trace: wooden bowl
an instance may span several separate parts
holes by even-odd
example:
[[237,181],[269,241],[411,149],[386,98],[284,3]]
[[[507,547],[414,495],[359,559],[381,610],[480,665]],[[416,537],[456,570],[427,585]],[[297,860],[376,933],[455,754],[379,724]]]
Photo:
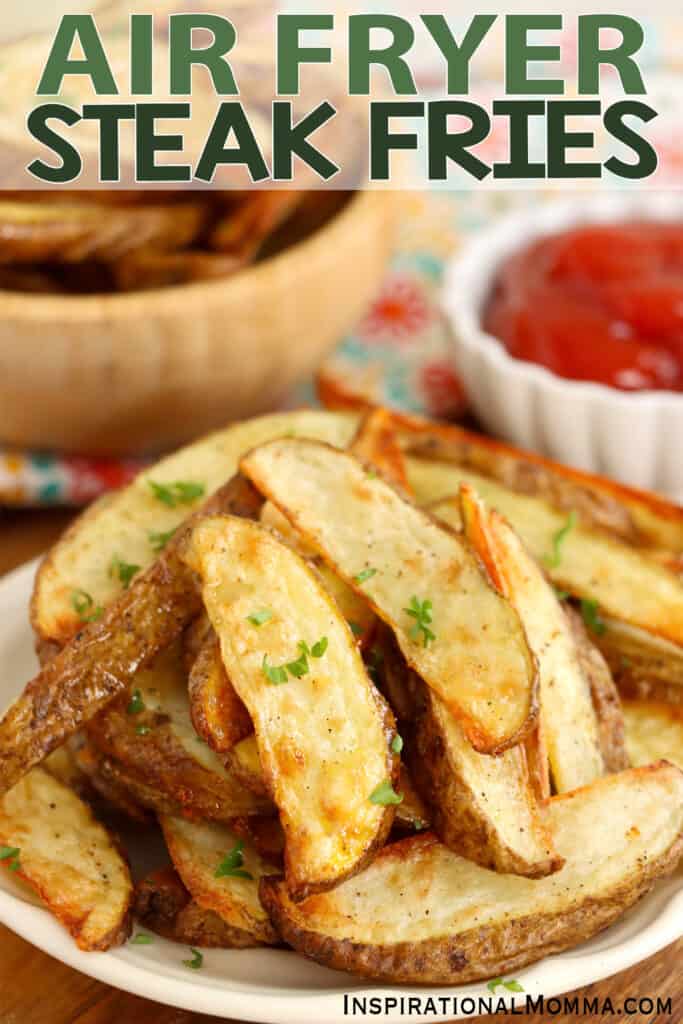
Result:
[[391,249],[394,198],[390,192],[357,191],[329,221],[304,240],[224,281],[212,281],[128,294],[86,296],[40,295],[0,292],[0,443],[101,455],[141,453],[168,449],[230,420],[251,416],[277,406],[296,382],[309,373],[368,307],[382,280]]

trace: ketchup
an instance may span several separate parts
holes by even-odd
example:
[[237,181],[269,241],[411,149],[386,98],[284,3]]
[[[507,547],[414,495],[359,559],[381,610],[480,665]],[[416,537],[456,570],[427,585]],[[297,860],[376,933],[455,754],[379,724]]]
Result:
[[484,315],[484,329],[501,340],[512,357],[540,364],[561,377],[598,382],[621,390],[683,390],[683,223],[630,222],[619,224],[590,225],[539,238],[507,259],[501,267]]

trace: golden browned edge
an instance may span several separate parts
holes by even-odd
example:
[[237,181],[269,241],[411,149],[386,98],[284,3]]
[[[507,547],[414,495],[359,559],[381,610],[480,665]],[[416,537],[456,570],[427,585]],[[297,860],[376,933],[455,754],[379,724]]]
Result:
[[193,900],[172,865],[153,872],[138,882],[135,888],[134,905],[134,915],[146,928],[167,939],[184,945],[208,948],[244,948],[262,945],[249,932],[229,925],[214,911],[205,909]]
[[205,639],[190,670],[188,684],[191,719],[196,731],[218,755],[223,756],[242,740],[253,733],[253,724],[245,706],[232,685],[222,661],[219,642],[212,629]]
[[202,608],[201,612],[183,631],[181,643],[183,666],[188,675],[207,638],[213,631],[206,611]]
[[589,684],[593,706],[598,720],[600,748],[607,773],[618,772],[629,767],[630,763],[626,747],[625,729],[620,697],[608,665],[600,651],[589,636],[580,614],[574,608],[566,607],[576,646],[582,671]]
[[103,811],[112,811],[140,824],[149,824],[153,819],[147,807],[136,800],[126,785],[111,772],[107,772],[103,765],[107,758],[86,740],[80,744],[73,754],[76,767],[83,777],[83,784],[78,786],[78,791],[84,800],[99,809],[98,805],[104,804]]
[[[536,802],[536,794],[529,778],[529,799],[534,809],[533,813],[538,839],[545,844],[545,858],[535,861],[527,861],[502,842],[488,818],[476,810],[476,796],[459,774],[449,755],[448,745],[432,709],[432,697],[425,685],[422,705],[411,728],[411,742],[406,746],[412,776],[420,794],[427,804],[434,831],[448,848],[483,867],[497,871],[532,878],[540,878],[556,872],[563,866],[564,860],[554,849],[551,835],[543,821],[541,811]],[[525,752],[522,746],[520,756],[525,759]]]
[[[456,705],[449,705],[460,723],[469,741],[478,752],[495,756],[523,742],[534,729],[539,716],[539,678],[536,670],[529,695],[529,705],[527,716],[514,733],[497,742],[484,732],[479,725]],[[295,516],[275,499],[266,481],[249,470],[249,451],[240,460],[240,470],[268,500],[279,509],[313,549],[318,550],[314,538],[308,536]],[[335,563],[321,552],[322,556],[342,579],[367,601],[377,616],[394,630],[395,624],[389,621],[362,586],[353,577],[343,574]],[[450,533],[462,544],[463,538],[457,531],[420,506],[414,506],[421,515],[428,519],[441,530]],[[342,457],[354,458],[369,470],[375,468],[348,452],[344,452],[325,442],[309,441],[318,447],[327,449]],[[391,488],[402,501],[412,504],[390,481],[384,480],[385,485]],[[406,655],[406,662],[419,674],[418,669]],[[535,664],[535,659],[527,644],[531,664]],[[278,439],[261,446],[266,447]],[[521,634],[526,638],[520,623]],[[467,550],[475,557],[468,545]]]
[[97,761],[98,777],[108,792],[122,792],[127,794],[128,798],[142,807],[159,814],[182,815],[191,818],[191,814],[187,809],[164,793],[150,785],[149,781],[133,773],[114,759],[98,752],[97,748],[93,747]]
[[[129,774],[137,777],[151,788],[179,805],[188,815],[220,821],[229,821],[238,814],[261,814],[274,813],[274,809],[267,800],[260,799],[245,791],[241,797],[239,810],[235,809],[235,779],[225,779],[200,763],[183,747],[162,715],[146,710],[134,716],[127,714],[125,696],[111,705],[92,719],[87,726],[88,735],[99,751],[116,761]],[[150,730],[143,738],[135,731],[140,725],[147,725]]]
[[359,423],[355,436],[349,446],[349,451],[358,458],[368,463],[377,469],[383,477],[407,497],[413,497],[407,475],[403,453],[398,441],[390,410],[379,407],[368,412]]
[[194,577],[181,560],[179,553],[195,523],[206,514],[227,510],[237,515],[252,516],[258,513],[261,501],[253,487],[242,477],[236,476],[209,499],[200,510],[187,520],[149,569],[135,578],[129,588],[105,611],[99,620],[85,625],[67,645],[27,684],[19,698],[11,705],[0,722],[0,793],[4,792],[111,701],[124,692],[136,672],[150,662],[157,653],[171,643],[201,608],[201,600]]
[[[619,693],[626,697],[656,700],[676,705],[683,705],[683,656],[675,661],[667,657],[665,652],[660,654],[654,647],[643,646],[639,649],[610,629],[608,624],[603,634],[594,637],[594,643],[599,647],[609,666]],[[648,634],[643,634],[645,640]]]
[[[456,936],[448,936],[416,942],[373,945],[337,939],[306,927],[305,905],[297,905],[289,897],[280,879],[272,876],[262,878],[259,891],[261,900],[282,938],[297,951],[325,966],[354,973],[359,976],[398,983],[455,985],[512,973],[534,962],[580,944],[606,928],[650,891],[656,881],[674,871],[683,853],[683,834],[679,834],[668,850],[656,860],[642,865],[642,873],[631,877],[600,897],[592,899],[574,909],[557,913],[532,915],[500,924],[471,929]],[[380,855],[398,861],[410,858],[414,850],[423,849],[438,841],[435,835],[427,833],[390,845]],[[639,770],[650,773],[660,767],[660,763]],[[571,798],[575,794],[564,794],[553,799]]]
[[105,951],[125,943],[131,933],[134,893],[133,883],[130,874],[127,856],[120,843],[94,815],[90,807],[86,804],[85,809],[92,822],[106,831],[113,847],[124,863],[128,879],[128,900],[118,922],[96,943],[85,942],[82,936],[89,914],[78,915],[69,912],[68,904],[62,899],[60,894],[37,883],[22,867],[20,858],[16,876],[38,895],[58,921],[67,929],[80,949],[86,952],[96,952]]
[[[74,635],[73,618],[71,615],[67,623],[59,623],[58,632],[53,635],[46,632],[40,619],[37,604],[44,574],[51,568],[54,557],[53,553],[57,545],[53,545],[45,554],[40,561],[34,581],[29,607],[29,619],[35,638],[36,651],[41,667],[48,663]],[[105,494],[97,499],[78,515],[60,536],[57,542],[58,545],[68,544],[79,534],[83,524],[96,517],[102,508],[113,500],[114,494]]]
[[576,469],[542,456],[456,425],[432,421],[415,415],[393,412],[397,432],[405,437],[408,449],[419,455],[466,466],[499,481],[514,490],[546,497],[561,508],[575,508],[586,521],[634,544],[680,553],[683,549],[683,507],[651,492],[633,488],[601,476]]

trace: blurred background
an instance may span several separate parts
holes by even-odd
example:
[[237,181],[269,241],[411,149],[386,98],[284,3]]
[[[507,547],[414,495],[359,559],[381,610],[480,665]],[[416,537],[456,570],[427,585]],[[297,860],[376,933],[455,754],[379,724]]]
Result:
[[[349,190],[187,192],[0,194],[0,503],[5,506],[81,505],[130,479],[144,460],[232,420],[278,408],[318,402],[356,408],[379,402],[436,418],[465,420],[504,438],[578,466],[677,496],[683,495],[683,469],[666,444],[682,430],[683,262],[675,245],[683,223],[678,197],[683,161],[680,121],[683,18],[644,14],[645,43],[638,57],[658,117],[648,132],[660,156],[656,175],[623,202],[617,182],[511,189],[476,186],[457,178],[445,189],[416,188],[409,166],[388,192],[365,188],[361,172]],[[94,10],[117,31],[127,18],[128,5],[42,2],[23,10],[15,4],[3,16],[3,32],[12,42],[0,76],[25,99],[36,63],[31,33],[52,31],[60,11]],[[470,99],[486,104],[502,92],[502,32],[497,24],[480,59],[473,61]],[[221,10],[263,48],[272,5],[238,1],[193,6]],[[425,98],[438,95],[441,68],[428,48],[417,46],[412,67]],[[560,67],[571,96],[577,56],[576,23],[565,4]],[[483,159],[495,159],[508,142],[500,130],[477,149]],[[17,107],[0,109],[0,132],[16,141]],[[167,0],[134,8],[165,14],[179,6]],[[619,86],[610,68],[605,69],[605,95],[613,95]],[[259,113],[258,76],[251,76],[249,101]],[[562,246],[533,248],[545,235],[562,236]],[[361,136],[343,139],[344,146],[362,148]],[[598,224],[602,234],[575,235]],[[617,251],[631,254],[630,262],[612,258]]]

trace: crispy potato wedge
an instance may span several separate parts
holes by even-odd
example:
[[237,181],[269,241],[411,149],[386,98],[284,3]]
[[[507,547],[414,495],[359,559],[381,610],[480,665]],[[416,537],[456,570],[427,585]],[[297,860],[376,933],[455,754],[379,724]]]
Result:
[[349,450],[360,459],[374,467],[391,483],[408,496],[413,495],[408,480],[404,456],[398,440],[391,411],[384,408],[376,408],[367,413],[360,422],[357,432]]
[[627,696],[658,700],[677,705],[683,704],[683,648],[653,636],[640,629],[608,619],[603,621],[604,630],[592,636],[606,659],[620,692]]
[[[489,584],[463,540],[404,499],[383,480],[369,475],[365,466],[353,456],[312,440],[281,440],[265,444],[242,458],[242,469],[264,495],[276,504],[346,582],[363,594],[376,612],[395,632],[405,659],[460,719],[468,740],[482,753],[498,753],[520,742],[533,728],[537,715],[537,672],[516,612]],[[426,608],[426,620],[421,627],[418,608]]]
[[470,484],[462,484],[460,493],[461,511],[465,534],[486,567],[495,584],[517,610],[525,630],[530,646],[538,661],[540,680],[540,720],[556,793],[566,792],[589,784],[606,772],[600,741],[598,718],[592,703],[590,686],[577,650],[573,630],[555,593],[535,561],[527,552],[518,536],[498,512],[488,510]]
[[[393,806],[370,799],[375,792],[395,780],[399,765],[389,748],[395,734],[393,716],[368,679],[351,631],[332,600],[304,559],[261,526],[230,517],[213,517],[198,525],[186,549],[186,561],[201,579],[205,606],[219,639],[225,668],[253,721],[263,775],[279,811],[285,835],[285,868],[288,887],[297,899],[333,886],[361,869],[387,837],[394,815]],[[259,615],[266,609],[268,617],[264,622]]]
[[153,563],[164,543],[197,506],[184,500],[169,504],[156,497],[151,483],[168,486],[178,482],[193,483],[208,496],[223,487],[236,471],[240,456],[254,446],[283,435],[315,437],[343,447],[352,439],[357,421],[353,416],[311,410],[272,414],[232,425],[176,452],[142,473],[126,488],[106,496],[81,515],[46,556],[36,577],[31,608],[31,620],[36,635],[44,641],[54,641],[61,646],[84,626],[73,602],[74,595],[83,592],[91,596],[94,608],[106,608],[121,596],[123,585],[118,574],[112,570],[117,558],[145,570]]
[[174,868],[166,867],[150,874],[136,885],[134,908],[135,915],[142,925],[165,938],[189,946],[198,946],[206,948],[243,948],[256,945],[252,933],[231,926],[212,910],[206,910],[193,900]]
[[190,672],[188,684],[192,723],[198,735],[204,739],[211,749],[221,756],[246,737],[253,733],[253,724],[246,708],[236,692],[222,662],[219,641],[212,630],[201,649]]
[[683,769],[683,709],[655,701],[639,700],[625,700],[623,706],[627,749],[633,765],[637,767],[663,758]]
[[20,878],[40,896],[52,913],[69,931],[80,948],[87,951],[106,950],[124,942],[129,934],[133,888],[128,867],[115,844],[103,826],[96,821],[87,805],[72,791],[47,772],[39,768],[33,770],[4,795],[0,803],[0,845],[17,850],[16,856],[9,864]]
[[250,262],[254,260],[268,237],[296,208],[304,197],[305,192],[280,189],[258,190],[246,195],[238,207],[227,212],[213,228],[209,237],[209,247],[243,262]]
[[[145,572],[137,575],[115,603],[107,609],[95,608],[91,595],[86,595],[88,623],[83,625],[76,637],[27,684],[22,694],[12,703],[0,722],[0,794],[5,791],[114,699],[124,693],[135,674],[171,643],[197,614],[201,603],[193,576],[178,558],[178,546],[193,526],[193,519],[172,538],[155,563]],[[205,502],[204,511],[229,508],[238,514],[255,515],[260,507],[258,496],[244,478],[236,477]]]
[[435,831],[444,844],[457,853],[485,867],[504,873],[540,878],[559,870],[564,862],[556,851],[531,782],[524,745],[519,745],[496,757],[480,754],[469,744],[457,719],[437,695],[425,687],[423,706],[416,719],[407,751],[410,768],[417,787],[427,804],[429,816]]
[[[116,813],[141,824],[149,824],[153,819],[148,805],[135,799],[129,786],[124,784],[111,772],[107,771],[103,763],[108,759],[90,742],[86,741],[80,744],[74,756],[76,764],[83,778],[87,780],[89,791],[81,795],[99,811]],[[49,763],[54,754],[43,765],[49,769]],[[167,804],[166,810],[172,805]]]
[[278,931],[292,947],[327,966],[388,982],[454,984],[509,974],[530,963],[580,943],[602,930],[650,890],[655,880],[675,868],[683,850],[683,776],[677,768],[665,763],[601,778],[590,786],[550,800],[549,816],[557,847],[567,863],[559,873],[537,881],[489,872],[449,851],[431,834],[410,838],[385,848],[362,875],[330,892],[294,904],[281,880],[266,878],[261,884],[261,897]]
[[608,772],[621,771],[631,766],[626,747],[624,719],[620,697],[608,665],[602,654],[591,638],[580,614],[569,605],[565,609],[570,622],[581,666],[590,687],[592,702],[597,716],[601,751],[605,767]]
[[[533,556],[543,567],[554,584],[578,599],[596,601],[604,616],[635,626],[678,645],[683,644],[683,580],[646,552],[629,546],[616,538],[572,520],[567,513],[555,509],[542,499],[517,494],[479,476],[458,470],[451,474],[474,488],[488,504],[507,518]],[[457,527],[461,522],[456,497],[431,506],[433,512],[450,525]],[[555,540],[561,533],[561,547],[556,553]],[[629,587],[624,586],[624,579],[629,580]]]
[[476,752],[466,740],[462,728],[450,710],[406,664],[393,637],[384,626],[379,636],[376,671],[378,683],[398,716],[400,731],[405,741],[402,755],[408,763],[411,778],[428,809],[427,814],[441,840],[455,851],[485,866],[500,871],[539,877],[558,869],[561,865],[537,802],[550,795],[542,781],[533,778],[529,755],[534,733],[526,742],[494,758]]
[[93,786],[104,799],[109,801],[122,813],[127,813],[125,806],[121,801],[127,800],[145,810],[151,811],[157,814],[184,814],[184,807],[177,801],[168,796],[165,792],[158,789],[145,777],[126,766],[124,766],[98,749],[95,743],[90,742],[85,748],[91,753],[97,774],[93,777]]
[[[683,549],[683,509],[658,495],[625,486],[607,478],[581,471],[455,425],[441,425],[413,416],[394,414],[397,430],[406,451],[418,456],[423,470],[425,458],[437,461],[442,467],[439,491],[435,493],[436,476],[430,474],[432,494],[422,500],[431,501],[457,493],[460,468],[502,484],[514,492],[541,497],[566,513],[574,509],[586,523],[602,528],[634,545],[680,553]],[[412,473],[416,468],[414,460],[409,458],[407,464],[409,478],[419,492],[419,483]],[[459,470],[449,486],[446,482],[449,468]]]
[[263,859],[275,864],[282,864],[284,859],[285,836],[279,821],[277,817],[266,817],[250,816],[234,819],[230,824],[230,828],[240,837],[248,841]]
[[[259,900],[258,881],[265,874],[279,869],[265,861],[246,843],[226,827],[215,823],[191,823],[183,818],[162,815],[159,820],[175,869],[196,903],[205,910],[215,912],[230,928],[239,930],[252,945],[277,944],[279,940]],[[229,862],[224,873],[217,873],[227,857]]]
[[269,800],[257,798],[247,790],[227,771],[218,757],[199,737],[192,726],[185,671],[176,645],[157,658],[153,666],[138,673],[134,679],[135,690],[94,718],[88,726],[88,733],[100,750],[119,763],[122,767],[177,804],[190,816],[228,821],[237,816],[274,812]]
[[201,204],[188,202],[174,205],[137,205],[128,207],[81,201],[73,200],[44,203],[0,201],[0,263],[80,262],[100,258],[113,261],[132,250],[150,247],[160,249],[181,248],[192,242],[199,232],[205,219],[205,212]]

